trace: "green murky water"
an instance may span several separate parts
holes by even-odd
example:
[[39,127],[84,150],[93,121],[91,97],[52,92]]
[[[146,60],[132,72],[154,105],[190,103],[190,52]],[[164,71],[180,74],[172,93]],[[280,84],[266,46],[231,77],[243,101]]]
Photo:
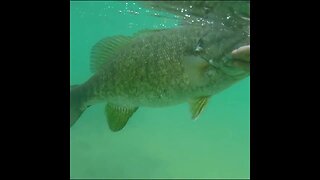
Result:
[[[87,109],[76,124],[70,130],[70,178],[77,178],[210,178],[249,178],[250,168],[250,78],[247,78],[210,99],[209,104],[197,121],[192,121],[188,104],[184,104],[162,108],[152,108],[140,107],[122,131],[114,133],[109,130],[104,113],[104,104],[98,104]],[[70,8],[70,68],[70,84],[79,84],[85,81],[92,75],[89,69],[89,57],[92,46],[98,41],[106,36],[119,35],[131,35],[140,30],[146,29],[169,28],[175,27],[178,22],[175,18],[160,18],[153,15],[158,12],[141,8],[137,2],[98,2],[70,1]],[[174,15],[164,14],[169,17]]]

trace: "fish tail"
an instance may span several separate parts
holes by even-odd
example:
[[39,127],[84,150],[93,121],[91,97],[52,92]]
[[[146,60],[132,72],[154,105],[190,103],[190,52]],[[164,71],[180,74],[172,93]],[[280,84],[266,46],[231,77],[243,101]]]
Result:
[[70,87],[70,127],[78,120],[81,115],[86,109],[85,102],[83,94],[83,89],[81,85],[74,85]]

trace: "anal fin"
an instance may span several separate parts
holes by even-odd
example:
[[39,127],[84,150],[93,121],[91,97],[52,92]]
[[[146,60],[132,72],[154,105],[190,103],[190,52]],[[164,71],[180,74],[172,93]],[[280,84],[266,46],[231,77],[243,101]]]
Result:
[[210,98],[210,96],[204,96],[206,97],[201,97],[193,99],[189,102],[192,115],[192,119],[195,120],[199,117],[200,114],[203,110],[206,105],[207,105]]
[[105,108],[105,111],[108,123],[110,130],[112,130],[114,132],[120,131],[127,123],[130,117],[137,111],[138,107],[131,107],[121,106],[117,105],[107,104]]

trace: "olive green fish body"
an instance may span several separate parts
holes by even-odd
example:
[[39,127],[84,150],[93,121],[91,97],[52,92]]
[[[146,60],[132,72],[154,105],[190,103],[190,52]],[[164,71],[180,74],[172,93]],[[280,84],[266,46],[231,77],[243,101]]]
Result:
[[[97,102],[107,102],[106,110],[109,115],[108,119],[120,119],[109,122],[110,128],[115,131],[120,130],[126,123],[132,114],[141,106],[154,107],[159,107],[177,104],[201,97],[209,97],[221,91],[247,76],[249,72],[242,72],[235,75],[226,70],[222,67],[227,60],[222,60],[235,49],[247,43],[247,39],[237,33],[231,32],[218,26],[217,28],[198,26],[186,26],[178,28],[165,30],[146,31],[137,34],[132,37],[120,37],[112,40],[108,39],[97,43],[93,50],[93,64],[96,71],[94,75],[86,82],[81,86],[82,90],[81,97],[83,98],[82,105],[83,109]],[[123,114],[123,116],[118,117],[118,114]],[[102,64],[94,66],[98,62]]]
[[[128,44],[115,56],[104,64],[104,66],[90,81],[98,81],[88,83],[93,85],[92,89],[96,91],[93,95],[92,99],[98,99],[117,104],[125,104],[135,106],[163,106],[185,102],[187,100],[195,96],[208,95],[220,90],[227,86],[226,82],[231,80],[212,68],[211,73],[215,73],[216,78],[211,79],[205,73],[210,72],[209,68],[198,70],[197,63],[203,63],[203,67],[208,63],[203,60],[199,59],[193,54],[200,37],[207,33],[207,29],[199,27],[193,27],[188,29],[178,28],[179,29],[157,31],[153,33],[148,33],[137,36]],[[194,67],[185,67],[192,66],[192,62],[186,62],[184,61],[195,61]],[[203,74],[195,74],[198,72],[192,72],[192,68]]]

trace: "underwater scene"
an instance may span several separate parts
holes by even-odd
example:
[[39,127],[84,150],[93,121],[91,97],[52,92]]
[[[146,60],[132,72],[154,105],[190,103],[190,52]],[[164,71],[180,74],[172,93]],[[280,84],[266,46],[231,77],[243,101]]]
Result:
[[70,1],[70,179],[148,179],[165,178],[196,179],[200,178],[213,179],[250,179],[250,1]]

